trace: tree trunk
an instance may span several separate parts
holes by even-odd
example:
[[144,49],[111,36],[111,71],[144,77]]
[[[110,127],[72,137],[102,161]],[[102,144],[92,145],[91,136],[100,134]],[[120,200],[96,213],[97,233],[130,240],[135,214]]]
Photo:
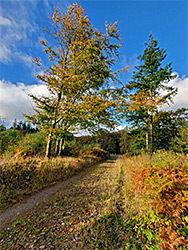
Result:
[[59,145],[58,157],[59,156],[61,156],[62,151],[63,139],[61,139]]
[[151,152],[153,152],[153,125],[151,122],[150,127],[150,140],[151,148]]
[[146,149],[148,152],[149,148],[148,135],[148,131],[146,131]]
[[150,139],[151,149],[151,153],[153,153],[153,116],[151,116],[150,129]]
[[55,155],[58,155],[59,149],[59,140],[57,138],[56,142],[55,153]]
[[50,154],[51,154],[51,150],[52,142],[51,133],[48,138],[46,149],[46,153],[45,158],[49,158]]

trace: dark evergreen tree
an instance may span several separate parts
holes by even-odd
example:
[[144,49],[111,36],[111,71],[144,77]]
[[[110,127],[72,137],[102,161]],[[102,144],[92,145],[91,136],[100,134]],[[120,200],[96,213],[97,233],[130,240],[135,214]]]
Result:
[[178,109],[175,111],[162,111],[158,112],[154,118],[154,124],[153,122],[154,128],[154,132],[155,136],[154,140],[153,145],[154,150],[161,149],[170,150],[168,149],[173,148],[172,146],[174,139],[174,138],[178,137],[182,128],[186,127],[185,125],[188,120],[188,109],[184,108],[180,108],[182,109]]
[[188,153],[188,122],[187,120],[179,130],[176,137],[172,140],[171,145],[171,149],[174,151],[179,153],[183,153],[187,155]]
[[120,149],[121,153],[127,153],[130,155],[136,155],[140,154],[145,146],[144,133],[145,132],[144,128],[140,128],[142,127],[134,129],[123,130],[121,134],[120,145]]
[[[150,33],[149,39],[149,43],[145,43],[145,47],[143,55],[138,56],[137,60],[140,60],[141,64],[135,67],[136,72],[134,72],[131,80],[127,86],[127,89],[130,91],[129,98],[130,101],[127,108],[127,120],[133,122],[137,126],[142,125],[146,125],[146,148],[149,149],[149,145],[148,134],[150,134],[150,146],[151,152],[153,149],[153,120],[154,116],[158,111],[159,106],[165,103],[171,104],[173,96],[177,93],[177,89],[171,86],[167,86],[170,80],[177,76],[172,75],[172,67],[170,63],[163,67],[163,62],[167,55],[166,50],[159,48],[157,40],[156,41]],[[162,94],[162,90],[164,94]]]

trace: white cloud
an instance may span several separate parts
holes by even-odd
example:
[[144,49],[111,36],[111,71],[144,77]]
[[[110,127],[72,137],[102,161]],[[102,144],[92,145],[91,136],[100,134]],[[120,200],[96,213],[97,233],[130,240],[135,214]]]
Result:
[[7,18],[0,16],[0,26],[11,26],[12,25],[10,20]]
[[16,52],[18,53],[15,53],[15,55],[19,61],[25,62],[23,63],[29,67],[34,69],[35,67],[35,66],[32,61],[34,59],[32,57],[26,54],[20,52]]
[[33,106],[32,99],[27,95],[30,93],[40,96],[41,95],[48,95],[49,93],[46,87],[46,85],[41,84],[25,85],[24,83],[20,83],[14,84],[8,81],[0,80],[0,116],[3,121],[4,121],[6,125],[10,125],[14,120],[15,119],[19,120],[23,120],[23,113],[30,114],[34,113],[33,112]]
[[[33,43],[31,38],[36,32],[39,28],[33,18],[34,14],[31,8],[23,4],[23,2],[17,1],[17,5],[15,8],[15,2],[10,2],[10,4],[5,7],[1,6],[0,22],[1,28],[1,34],[0,38],[1,48],[0,61],[6,64],[11,61],[15,61],[17,60],[22,61],[23,57],[18,56],[23,54],[23,49],[25,47],[32,46]],[[29,52],[24,52],[26,56]],[[6,8],[9,7],[9,9]]]
[[122,67],[126,67],[129,66],[129,69],[128,67],[127,72],[131,72],[132,73],[137,65],[138,64],[138,60],[137,59],[138,55],[135,54],[130,57],[125,56],[127,55],[123,55],[122,62]]
[[164,110],[175,110],[183,107],[188,108],[188,77],[182,76],[184,77],[179,77],[178,73],[174,72],[175,73],[172,73],[177,75],[177,77],[169,82],[168,85],[171,86],[178,88],[178,92],[176,96],[174,97],[173,101],[174,103],[169,106],[167,105],[165,105],[161,108]]
[[11,61],[10,57],[11,59],[11,50],[5,45],[7,44],[1,44],[0,49],[0,61],[6,63],[10,62]]
[[[53,6],[57,4],[57,2],[53,0],[18,0],[8,1],[4,0],[0,6],[0,24],[1,28],[0,43],[2,48],[1,51],[0,62],[6,64],[10,62],[21,61],[25,64],[24,57],[31,56],[36,47],[36,42],[37,44],[41,35],[41,27],[46,26],[48,21],[48,12],[53,12]],[[43,13],[41,18],[41,11],[39,7],[40,3],[43,8]],[[64,1],[59,5],[65,5]]]

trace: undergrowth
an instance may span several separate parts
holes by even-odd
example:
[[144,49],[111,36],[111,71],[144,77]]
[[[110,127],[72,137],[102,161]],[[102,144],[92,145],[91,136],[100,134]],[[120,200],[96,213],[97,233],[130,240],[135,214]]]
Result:
[[159,152],[153,156],[145,155],[125,159],[125,167],[129,178],[126,183],[125,191],[126,191],[125,207],[129,211],[126,215],[127,218],[125,220],[128,232],[129,240],[129,249],[162,249],[166,250],[185,249],[188,247],[188,190],[188,168],[186,162],[186,157],[182,155],[177,155],[170,152]]

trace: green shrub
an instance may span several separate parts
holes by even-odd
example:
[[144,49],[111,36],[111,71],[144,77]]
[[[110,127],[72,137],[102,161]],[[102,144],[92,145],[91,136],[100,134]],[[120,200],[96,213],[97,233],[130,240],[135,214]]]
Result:
[[100,145],[96,143],[89,143],[89,140],[88,143],[83,144],[82,141],[78,140],[79,141],[73,141],[73,142],[71,146],[70,154],[73,156],[85,155],[83,154],[88,150],[90,150],[94,148],[100,148]]
[[11,130],[7,130],[0,132],[0,155],[4,154],[8,149],[10,150],[13,146],[14,148],[16,144],[17,144],[21,137],[19,131],[10,129]]
[[188,122],[186,122],[185,125],[180,128],[176,137],[172,140],[171,145],[171,149],[176,152],[181,153],[188,154]]
[[18,142],[17,147],[14,148],[14,152],[17,154],[20,154],[26,156],[43,155],[45,151],[46,144],[45,135],[41,132],[36,132],[38,133],[31,134],[27,134]]
[[145,132],[143,129],[139,128],[135,129],[133,129],[129,131],[130,130],[124,130],[121,132],[120,145],[120,149],[121,153],[127,153],[130,155],[138,155],[142,153],[146,146],[145,137]]

